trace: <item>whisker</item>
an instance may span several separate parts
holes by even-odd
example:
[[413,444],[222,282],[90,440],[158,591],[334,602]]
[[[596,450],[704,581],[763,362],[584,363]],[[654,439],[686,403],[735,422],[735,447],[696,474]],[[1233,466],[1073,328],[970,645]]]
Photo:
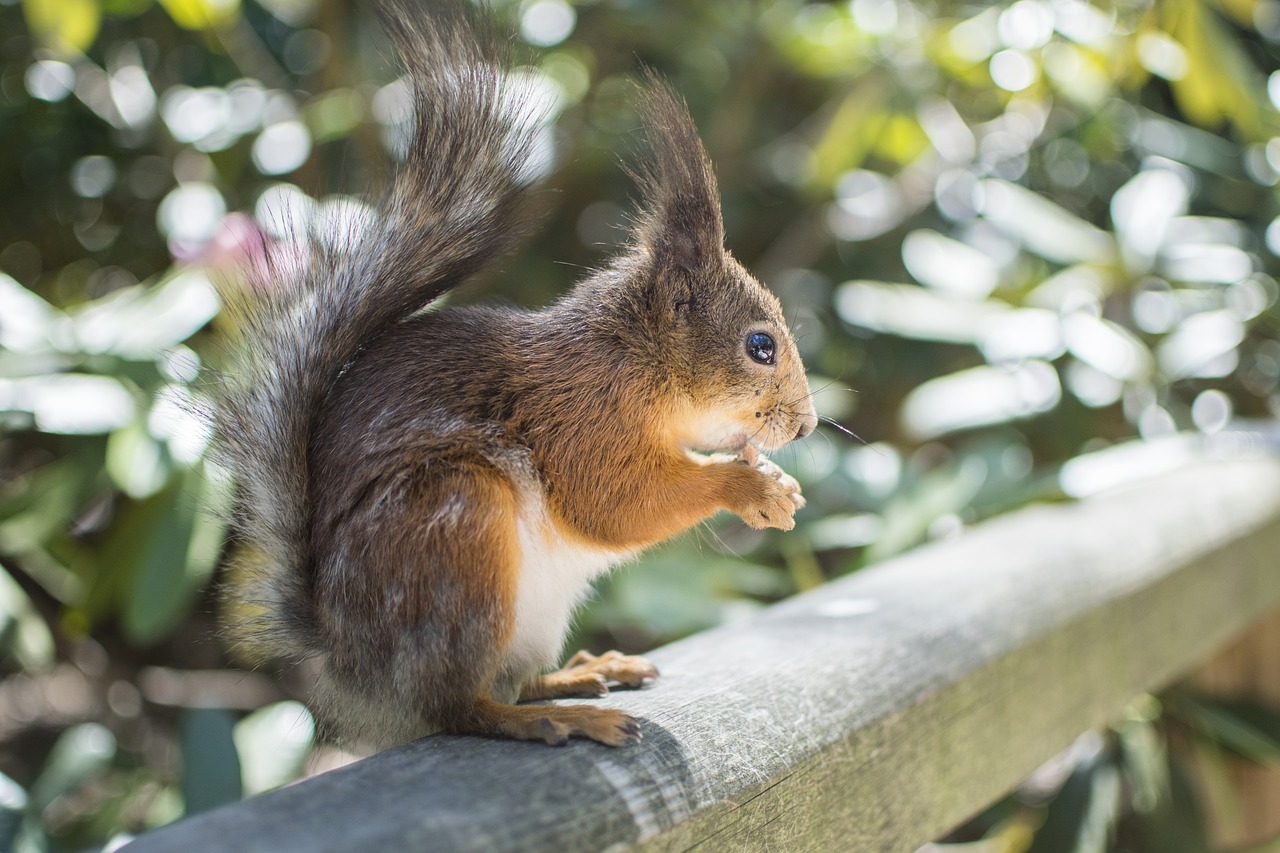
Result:
[[850,429],[829,417],[823,416],[819,416],[819,420],[828,424],[836,428],[843,433],[857,440],[867,447],[873,446],[859,435]]
[[707,528],[706,530],[719,546],[720,553],[726,553],[737,559],[741,559],[743,555],[738,552],[730,545],[713,529]]
[[[791,405],[804,399],[811,399],[819,393],[823,392],[837,384],[837,380],[832,379],[817,389],[811,389],[807,394],[781,405]],[[857,390],[847,386],[841,386],[839,390],[857,394]]]

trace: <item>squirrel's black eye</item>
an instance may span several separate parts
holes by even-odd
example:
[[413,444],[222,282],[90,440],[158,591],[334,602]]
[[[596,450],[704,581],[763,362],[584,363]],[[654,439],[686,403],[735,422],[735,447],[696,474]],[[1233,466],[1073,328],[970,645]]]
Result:
[[746,338],[746,349],[749,356],[758,363],[768,365],[775,364],[775,339],[770,335],[763,332],[753,332]]

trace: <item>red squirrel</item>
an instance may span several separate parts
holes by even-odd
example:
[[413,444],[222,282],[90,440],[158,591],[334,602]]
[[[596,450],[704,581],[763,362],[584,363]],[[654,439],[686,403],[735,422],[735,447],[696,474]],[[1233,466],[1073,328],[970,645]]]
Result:
[[510,249],[528,231],[523,202],[536,126],[516,81],[464,11],[408,0],[381,0],[378,12],[408,72],[414,110],[411,140],[376,214],[356,239],[314,246],[307,269],[293,281],[260,282],[261,297],[244,312],[244,353],[216,414],[216,446],[238,480],[236,531],[254,557],[241,559],[240,618],[229,632],[258,658],[319,659],[316,714],[336,738],[381,748],[437,731],[562,743],[578,736],[616,747],[640,737],[638,722],[620,710],[586,705],[518,704],[530,700],[604,694],[609,684],[635,688],[658,675],[642,657],[578,654],[554,672],[571,617],[595,576],[725,509],[757,528],[791,529],[803,500],[797,482],[761,455],[813,431],[817,421],[803,365],[777,300],[726,251],[715,176],[685,105],[652,74],[638,97],[652,156],[636,172],[643,202],[626,246],[610,261],[544,310],[433,304]]

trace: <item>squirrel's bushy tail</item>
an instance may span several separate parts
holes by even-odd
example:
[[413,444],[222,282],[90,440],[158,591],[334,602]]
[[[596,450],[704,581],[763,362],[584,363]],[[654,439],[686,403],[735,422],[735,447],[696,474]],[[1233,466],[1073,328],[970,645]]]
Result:
[[303,269],[295,276],[263,272],[256,283],[263,296],[243,308],[244,356],[229,379],[215,416],[215,450],[237,477],[238,499],[234,524],[242,542],[234,598],[249,605],[230,615],[228,631],[245,658],[303,658],[322,650],[316,629],[310,577],[310,502],[312,473],[307,467],[312,428],[335,380],[366,344],[391,325],[420,310],[508,249],[524,232],[520,211],[541,118],[492,45],[458,6],[409,0],[378,0],[378,11],[407,71],[404,82],[412,100],[411,130],[403,159],[375,215],[345,238],[310,241]]

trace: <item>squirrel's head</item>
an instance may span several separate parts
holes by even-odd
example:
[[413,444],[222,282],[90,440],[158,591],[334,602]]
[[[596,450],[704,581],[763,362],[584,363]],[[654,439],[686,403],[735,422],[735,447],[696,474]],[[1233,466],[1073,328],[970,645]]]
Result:
[[659,371],[654,382],[676,391],[677,402],[665,426],[687,447],[702,450],[741,450],[747,443],[768,451],[811,432],[818,423],[802,361],[778,300],[725,250],[719,196],[712,168],[683,102],[665,85],[652,77],[640,104],[654,155],[650,164],[636,175],[645,199],[633,236],[633,251],[619,265],[627,308],[644,332],[639,354]]

